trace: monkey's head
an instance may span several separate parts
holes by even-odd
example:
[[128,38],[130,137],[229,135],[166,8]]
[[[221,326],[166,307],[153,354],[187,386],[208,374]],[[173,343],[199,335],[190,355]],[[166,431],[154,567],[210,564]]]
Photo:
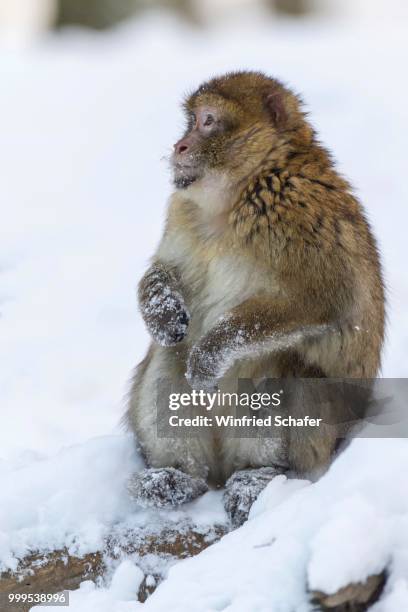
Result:
[[[230,176],[238,180],[257,168],[283,141],[287,144],[295,138],[298,131],[305,131],[306,125],[300,106],[300,100],[278,81],[257,72],[236,72],[220,77],[203,84],[184,103],[187,125],[184,136],[175,144],[172,159],[174,174],[174,182],[177,188],[184,189],[206,176],[208,172],[216,170],[225,172]],[[291,134],[290,138],[282,138],[286,134]]]

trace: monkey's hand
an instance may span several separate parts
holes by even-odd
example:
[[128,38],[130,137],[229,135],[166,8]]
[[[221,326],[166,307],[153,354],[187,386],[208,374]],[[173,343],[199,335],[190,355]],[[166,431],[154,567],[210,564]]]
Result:
[[293,302],[275,300],[265,296],[250,298],[221,317],[209,331],[198,342],[191,350],[188,358],[186,376],[191,387],[201,389],[214,388],[218,380],[240,359],[263,353],[272,353],[296,345],[305,337],[316,337],[332,328],[316,313],[312,317]]
[[233,364],[240,354],[244,356],[249,337],[248,330],[241,326],[239,319],[232,312],[220,318],[212,329],[193,346],[188,357],[186,377],[191,387],[199,389],[214,389],[218,381]]
[[180,289],[175,273],[167,269],[163,264],[157,263],[152,266],[145,275],[140,283],[138,293],[141,314],[152,337],[157,343],[163,346],[172,346],[182,341],[186,335],[188,327],[190,316]]
[[130,495],[141,507],[155,507],[159,508],[168,507],[174,507],[191,501],[209,490],[206,482],[202,479],[193,477],[181,471],[174,468],[164,468],[152,469],[146,469],[139,473],[134,474],[128,482],[127,487]]

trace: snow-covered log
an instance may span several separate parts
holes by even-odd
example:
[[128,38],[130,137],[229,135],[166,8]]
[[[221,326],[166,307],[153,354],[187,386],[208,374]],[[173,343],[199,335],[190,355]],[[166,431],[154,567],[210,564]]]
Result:
[[[81,556],[72,556],[66,548],[48,553],[33,552],[21,559],[16,570],[0,573],[0,593],[2,604],[6,605],[5,596],[10,593],[56,593],[66,590],[75,590],[84,580],[94,580],[105,576],[113,562],[118,562],[123,558],[133,555],[142,558],[148,555],[154,555],[167,560],[183,559],[197,554],[219,539],[226,531],[224,527],[217,526],[209,531],[195,528],[165,528],[161,534],[152,534],[148,532],[130,531],[119,539],[114,535],[107,539],[103,550]],[[139,587],[138,597],[139,601],[144,601],[161,579],[161,575],[155,575],[154,587],[145,579]],[[11,608],[15,612],[27,612],[32,604],[13,604]]]
[[[48,553],[33,552],[21,560],[16,570],[0,574],[0,594],[19,593],[54,593],[78,588],[83,580],[95,580],[107,574],[110,563],[129,555],[143,557],[147,555],[156,555],[163,558],[181,559],[194,556],[222,537],[226,530],[220,526],[209,532],[200,531],[193,527],[188,530],[165,529],[160,535],[145,534],[141,536],[140,532],[129,532],[125,539],[119,540],[113,536],[107,539],[104,550],[80,556],[71,556],[66,548]],[[365,583],[351,584],[334,594],[329,595],[322,592],[311,593],[312,600],[322,612],[362,612],[378,599],[385,582],[384,574],[369,576]],[[163,577],[155,575],[153,584],[145,577],[138,590],[138,600],[143,602],[154,590]],[[28,612],[31,604],[13,604],[12,612]]]

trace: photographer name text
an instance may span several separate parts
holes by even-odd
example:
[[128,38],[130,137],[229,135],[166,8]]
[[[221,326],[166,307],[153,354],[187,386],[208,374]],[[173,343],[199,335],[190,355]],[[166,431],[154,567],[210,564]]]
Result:
[[181,417],[177,415],[172,415],[169,419],[169,423],[171,427],[212,427],[215,425],[219,427],[313,427],[319,427],[324,419],[318,418],[312,418],[306,415],[303,418],[285,417],[278,415],[269,415],[263,418],[256,416],[251,416],[235,417],[231,415],[216,415],[213,417],[202,415],[198,415],[194,417]]

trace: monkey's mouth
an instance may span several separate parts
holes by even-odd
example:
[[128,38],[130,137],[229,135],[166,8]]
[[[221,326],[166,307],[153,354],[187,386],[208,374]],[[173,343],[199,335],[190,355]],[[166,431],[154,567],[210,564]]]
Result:
[[173,167],[174,173],[174,185],[179,189],[185,189],[196,181],[201,177],[201,173],[198,165],[174,163]]

